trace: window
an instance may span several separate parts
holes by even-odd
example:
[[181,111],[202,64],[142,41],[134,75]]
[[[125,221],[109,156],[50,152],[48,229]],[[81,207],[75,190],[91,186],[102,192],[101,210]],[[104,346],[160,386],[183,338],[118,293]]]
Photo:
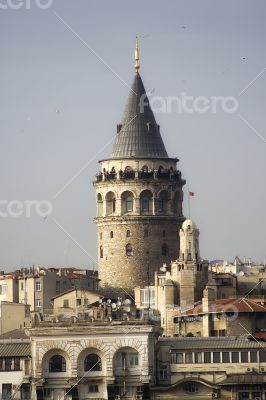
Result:
[[136,353],[129,353],[129,364],[131,367],[136,366],[140,365],[139,364],[139,355]]
[[248,353],[247,351],[243,351],[240,353],[241,357],[241,363],[248,363]]
[[213,352],[213,363],[220,363],[220,352]]
[[76,299],[76,304],[77,306],[81,306],[81,299]]
[[20,358],[16,357],[18,358],[14,358],[14,371],[20,371]]
[[116,207],[116,203],[115,194],[112,192],[108,192],[106,196],[106,215],[113,215],[111,214],[115,213]]
[[116,201],[114,197],[112,200],[112,212],[114,213],[116,209]]
[[145,288],[147,289],[142,289],[140,290],[141,300],[141,304],[142,306],[155,305],[155,289],[153,288]]
[[0,371],[3,371],[4,369],[4,359],[1,358],[0,361]]
[[114,236],[113,231],[111,231],[110,234],[110,238],[113,238]]
[[100,246],[100,250],[99,248],[100,254],[100,258],[103,258],[103,246]]
[[184,363],[183,354],[184,353],[176,353],[176,363],[178,364],[182,364]]
[[148,237],[148,230],[146,227],[144,230],[144,237]]
[[92,353],[87,356],[86,357],[84,361],[84,371],[101,371],[102,369],[102,364],[101,359],[97,354],[93,353]]
[[165,244],[163,244],[161,248],[161,255],[163,256],[167,256],[167,245]]
[[144,212],[149,212],[150,208],[149,203],[149,198],[147,197],[143,197],[141,203],[141,211]]
[[149,213],[151,210],[152,212],[152,194],[150,191],[146,190],[140,194],[140,211],[143,213]]
[[192,354],[191,352],[187,352],[186,354],[185,352],[185,362],[186,364],[190,364],[193,363],[193,359]]
[[127,230],[126,233],[126,237],[130,237],[131,235],[131,234],[130,230]]
[[195,352],[195,363],[202,363],[203,359],[202,354],[201,352]]
[[101,194],[98,194],[97,197],[97,205],[98,217],[102,217],[103,215],[103,200]]
[[148,173],[148,166],[146,165],[145,164],[142,168],[142,170],[144,173]]
[[166,233],[164,229],[162,232],[162,236],[165,237],[166,235]]
[[167,202],[168,196],[167,191],[162,191],[159,196],[158,203],[158,211],[160,212],[164,212],[164,214],[167,210]]
[[183,387],[184,391],[188,393],[197,393],[198,391],[198,383],[196,382],[186,382]]
[[63,302],[63,307],[65,308],[69,308],[69,300],[68,299],[64,299]]
[[22,291],[24,290],[24,282],[21,282],[20,286]]
[[168,374],[167,365],[161,365],[159,371],[159,379],[162,380],[167,380],[168,376]]
[[5,371],[11,371],[12,369],[12,358],[6,358],[5,361]]
[[98,393],[99,391],[99,386],[97,385],[89,385],[88,390],[89,393]]
[[128,196],[126,199],[126,212],[132,212],[133,210],[133,198],[132,196]]
[[126,247],[126,256],[133,256],[133,250],[131,245],[129,244],[127,244]]
[[230,356],[229,352],[222,352],[222,362],[225,363],[230,363]]
[[262,362],[266,362],[266,351],[260,351],[259,354],[259,361]]
[[66,372],[66,361],[64,357],[60,355],[54,355],[49,361],[49,372],[56,372],[54,373],[61,372]]
[[239,352],[232,352],[232,363],[239,363]]
[[36,308],[40,308],[41,306],[41,300],[40,299],[36,299]]
[[255,363],[257,362],[257,351],[250,351],[250,362]]
[[56,293],[59,293],[60,291],[60,281],[56,281]]
[[7,288],[8,290],[7,284],[4,284],[0,285],[0,295],[3,295],[7,293]]
[[41,291],[41,282],[37,281],[35,284],[35,290],[37,291]]
[[10,400],[12,397],[12,384],[2,384],[2,400]]
[[204,363],[211,363],[211,352],[204,352]]

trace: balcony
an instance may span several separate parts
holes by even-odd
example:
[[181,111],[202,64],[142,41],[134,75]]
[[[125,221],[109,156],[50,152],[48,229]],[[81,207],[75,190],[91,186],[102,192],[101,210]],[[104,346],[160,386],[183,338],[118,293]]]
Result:
[[126,181],[131,180],[159,180],[179,182],[185,185],[185,180],[182,179],[182,175],[180,171],[173,170],[169,170],[159,171],[154,170],[149,172],[140,170],[141,171],[124,171],[120,170],[119,172],[110,171],[112,172],[103,172],[105,173],[99,172],[96,176],[95,183],[103,182],[108,181],[108,182],[116,180]]

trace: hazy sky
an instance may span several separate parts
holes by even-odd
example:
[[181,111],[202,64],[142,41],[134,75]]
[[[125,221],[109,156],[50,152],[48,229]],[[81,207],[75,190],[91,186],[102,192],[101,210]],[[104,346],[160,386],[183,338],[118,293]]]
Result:
[[[133,64],[135,34],[140,35],[141,73],[147,91],[153,89],[153,96],[181,96],[182,92],[195,97],[234,96],[240,104],[233,114],[220,110],[216,112],[155,112],[169,156],[180,158],[179,167],[187,181],[186,187],[196,192],[191,205],[193,218],[200,228],[201,256],[211,259],[216,258],[232,259],[237,255],[262,260],[266,251],[265,228],[266,213],[265,209],[266,189],[265,181],[266,151],[265,111],[266,57],[265,47],[266,29],[266,1],[237,0],[233,1],[148,0],[144,1],[54,0],[49,9],[39,9],[38,4],[47,4],[49,0],[0,0],[1,73],[0,78],[1,143],[0,150],[1,214],[7,209],[4,201],[46,200],[53,204],[53,213],[45,220],[32,212],[30,217],[0,217],[1,246],[0,251],[0,267],[6,270],[29,265],[91,267],[96,256],[96,230],[92,220],[95,214],[95,194],[92,182],[98,169],[97,160],[107,157],[119,122],[134,74]],[[20,3],[21,8],[16,11],[12,5]],[[187,214],[187,202],[185,198],[184,210]],[[55,199],[55,195],[69,184]]]

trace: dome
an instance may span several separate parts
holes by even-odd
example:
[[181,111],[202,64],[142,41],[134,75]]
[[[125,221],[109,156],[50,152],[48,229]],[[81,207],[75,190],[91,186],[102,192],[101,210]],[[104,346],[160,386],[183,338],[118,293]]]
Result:
[[197,225],[190,219],[186,219],[183,223],[182,225],[182,229],[184,230],[193,229],[197,229]]

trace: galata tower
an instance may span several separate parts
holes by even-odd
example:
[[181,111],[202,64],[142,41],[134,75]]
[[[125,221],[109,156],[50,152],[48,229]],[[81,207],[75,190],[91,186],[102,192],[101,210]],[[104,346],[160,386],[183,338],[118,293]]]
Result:
[[179,231],[184,220],[182,209],[183,193],[182,188],[185,183],[177,166],[178,159],[169,157],[165,148],[160,131],[160,126],[156,123],[139,71],[139,54],[138,43],[136,43],[135,58],[135,75],[121,122],[117,127],[117,132],[109,159],[99,161],[100,165],[100,171],[97,175],[94,184],[96,189],[97,215],[94,221],[97,225],[99,278],[101,279],[101,287],[107,291],[120,293],[124,291],[132,294],[134,287],[153,282],[155,272],[164,264],[170,264],[170,260],[176,260],[179,255]]

